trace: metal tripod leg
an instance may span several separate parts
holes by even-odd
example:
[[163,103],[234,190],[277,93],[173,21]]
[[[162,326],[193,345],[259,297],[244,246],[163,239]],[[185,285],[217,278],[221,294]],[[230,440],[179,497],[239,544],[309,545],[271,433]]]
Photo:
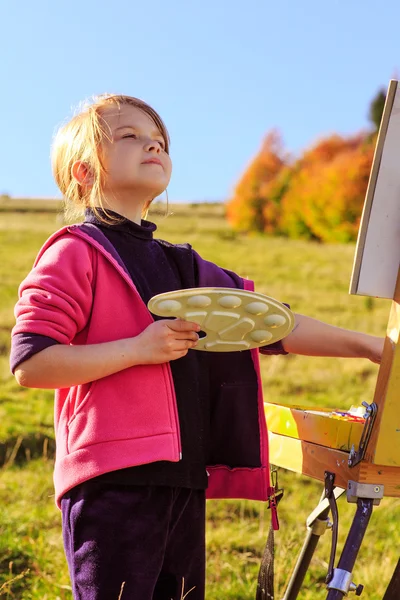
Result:
[[372,513],[373,506],[379,504],[384,492],[383,485],[364,484],[353,481],[348,481],[347,498],[348,502],[357,503],[357,509],[338,564],[337,568],[333,570],[332,576],[327,585],[329,591],[326,600],[340,600],[347,595],[349,591],[354,591],[356,596],[360,596],[363,590],[363,585],[355,585],[352,581],[352,571],[364,536]]
[[360,547],[372,513],[374,499],[369,499],[359,498],[357,502],[357,510],[354,518],[339,561],[338,566],[334,571],[333,576],[328,585],[329,593],[328,591],[327,600],[339,600],[346,596],[348,591],[353,589],[357,596],[361,595],[364,586],[358,586],[354,588],[354,584],[351,583],[352,572]]
[[[287,587],[283,600],[294,600],[297,598],[316,547],[322,534],[324,533],[329,525],[328,516],[330,509],[328,500],[324,499],[325,493],[324,491],[320,502],[316,509],[311,513],[307,520],[307,528],[308,530],[306,538]],[[336,499],[344,493],[345,489],[335,488],[334,493]]]

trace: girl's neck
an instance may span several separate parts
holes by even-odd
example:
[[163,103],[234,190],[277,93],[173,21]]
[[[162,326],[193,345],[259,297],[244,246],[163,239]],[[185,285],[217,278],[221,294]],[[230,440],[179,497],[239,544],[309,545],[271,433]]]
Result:
[[139,201],[135,198],[130,197],[129,201],[126,200],[122,201],[117,198],[112,198],[112,200],[103,199],[103,204],[105,209],[111,210],[132,221],[140,225],[142,219],[143,209],[146,204],[146,200],[142,201]]

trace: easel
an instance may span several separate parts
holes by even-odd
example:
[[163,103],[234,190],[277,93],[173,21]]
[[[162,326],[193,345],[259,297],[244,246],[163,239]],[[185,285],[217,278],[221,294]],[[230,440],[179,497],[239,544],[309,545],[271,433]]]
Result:
[[[374,505],[378,505],[383,497],[400,497],[400,227],[400,84],[391,80],[389,87],[368,187],[358,240],[351,284],[350,293],[392,299],[392,303],[383,356],[378,375],[374,397],[371,404],[364,402],[365,422],[331,418],[331,410],[310,410],[266,403],[265,410],[270,436],[270,463],[324,482],[324,492],[319,505],[307,520],[308,533],[283,600],[293,600],[297,597],[319,538],[329,525],[328,514],[332,511],[333,521],[332,551],[326,580],[328,592],[326,600],[339,600],[351,591],[360,596],[363,586],[352,584],[352,572]],[[346,492],[348,501],[358,506],[336,569],[334,565],[337,537],[337,515],[336,498]],[[398,600],[400,596],[400,560],[383,599]]]

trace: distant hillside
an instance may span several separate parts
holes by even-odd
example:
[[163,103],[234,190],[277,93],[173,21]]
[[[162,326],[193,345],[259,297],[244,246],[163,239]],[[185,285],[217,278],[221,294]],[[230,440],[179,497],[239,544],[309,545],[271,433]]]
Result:
[[[169,203],[168,206],[162,202],[156,202],[151,206],[150,215],[166,215],[168,209],[168,214],[187,214],[189,210],[191,215],[195,214],[200,217],[221,217],[225,216],[225,204],[221,202],[207,202]],[[7,195],[0,195],[0,212],[22,212],[20,213],[33,212],[60,213],[63,212],[63,203],[62,199],[42,198],[14,198]]]
[[13,198],[7,195],[0,195],[0,212],[62,212],[63,208],[63,203],[61,199],[25,198]]

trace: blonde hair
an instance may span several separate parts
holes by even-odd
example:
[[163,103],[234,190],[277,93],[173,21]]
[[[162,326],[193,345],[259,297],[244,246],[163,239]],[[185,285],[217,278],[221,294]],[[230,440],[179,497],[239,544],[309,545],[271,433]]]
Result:
[[[114,106],[119,110],[124,105],[134,106],[150,116],[160,131],[165,141],[165,151],[169,153],[170,138],[164,122],[155,110],[142,100],[130,96],[113,94],[103,94],[83,103],[78,113],[66,124],[59,129],[54,138],[51,157],[53,176],[64,198],[65,208],[65,217],[69,220],[82,214],[83,208],[90,207],[101,221],[109,223],[119,221],[108,212],[104,205],[104,197],[102,189],[105,175],[105,171],[100,152],[104,139],[111,140],[109,128],[102,114],[107,108]],[[72,166],[77,161],[84,162],[93,176],[93,183],[90,187],[80,185],[72,175]],[[105,218],[98,210],[98,206],[105,212]],[[146,215],[150,203],[143,208]]]

